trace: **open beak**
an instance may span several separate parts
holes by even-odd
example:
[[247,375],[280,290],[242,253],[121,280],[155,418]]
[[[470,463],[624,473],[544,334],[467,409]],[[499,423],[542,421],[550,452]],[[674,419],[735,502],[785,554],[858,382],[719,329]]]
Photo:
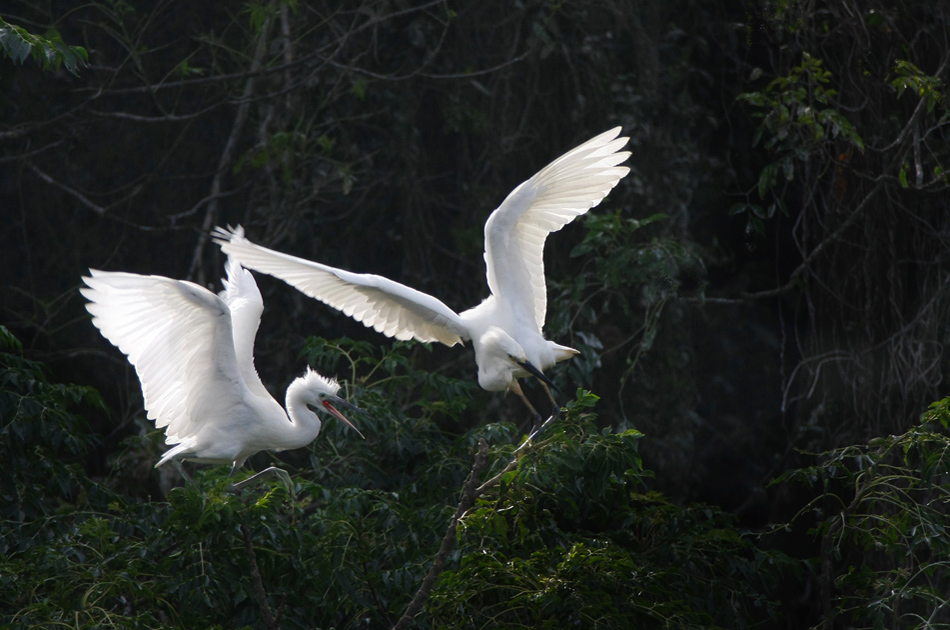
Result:
[[[328,400],[324,400],[322,403],[326,410],[334,416],[339,419],[359,434],[364,439],[366,438],[355,426],[351,421],[347,418]],[[362,411],[359,408],[343,399],[335,396],[333,398],[333,402],[341,406],[350,408],[358,411]]]
[[517,362],[519,366],[520,366],[543,383],[558,392],[560,392],[559,388],[546,376],[541,371],[528,361],[527,360],[523,362]]

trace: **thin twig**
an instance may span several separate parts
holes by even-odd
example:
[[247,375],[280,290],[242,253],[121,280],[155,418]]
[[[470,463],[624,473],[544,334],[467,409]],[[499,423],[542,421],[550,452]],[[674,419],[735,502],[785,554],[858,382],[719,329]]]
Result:
[[245,84],[241,102],[237,110],[230,134],[223,149],[216,172],[213,179],[209,195],[211,199],[207,207],[204,219],[199,234],[188,275],[190,278],[197,271],[198,284],[205,285],[203,270],[200,266],[201,255],[216,217],[223,179],[226,173],[249,113],[250,99],[256,85],[256,73],[261,68],[267,47],[267,38],[271,22],[270,13],[262,25],[251,64],[250,75]]
[[477,495],[476,485],[478,481],[478,476],[487,459],[488,447],[486,440],[482,438],[469,476],[464,485],[464,490],[457,509],[450,522],[438,552],[421,586],[393,630],[405,630],[421,610],[425,602],[444,566],[445,561],[451,550],[456,538],[457,523],[473,504]]
[[246,554],[248,558],[254,587],[255,594],[259,603],[265,627],[268,630],[278,630],[278,624],[274,618],[267,600],[267,596],[259,570],[252,542],[251,534],[249,529],[245,524],[241,524],[240,527],[244,539]]
[[404,630],[420,611],[443,568],[446,559],[456,539],[457,523],[474,504],[475,500],[485,492],[499,483],[505,474],[515,468],[520,460],[520,452],[533,443],[534,439],[558,418],[560,414],[554,413],[543,424],[531,433],[528,437],[514,452],[515,456],[503,470],[484,483],[476,487],[478,476],[486,461],[488,446],[484,438],[480,440],[478,451],[469,476],[465,482],[463,494],[457,509],[449,524],[439,550],[427,575],[419,589],[393,630]]
[[[883,186],[887,178],[887,174],[902,158],[904,152],[898,152],[885,168],[882,175],[876,178],[876,183],[847,219],[829,236],[816,246],[793,272],[787,282],[782,286],[774,289],[751,293],[742,293],[741,297],[752,300],[773,297],[780,295],[791,290],[813,262],[827,245],[837,240],[862,216],[863,212],[869,205],[870,201]],[[910,133],[916,130],[918,118],[923,115],[925,99],[922,98],[895,141],[881,151],[900,145]],[[948,52],[934,76],[939,76],[950,61],[950,52]],[[922,185],[918,176],[918,186]]]
[[[252,66],[251,70],[220,75],[171,81],[151,85],[104,90],[98,87],[96,98],[102,95],[153,94],[164,89],[197,87],[244,78],[253,79],[281,73],[314,60],[326,58],[323,51],[334,47],[341,48],[340,43],[359,33],[372,28],[381,23],[415,12],[419,12],[440,4],[444,4],[445,0],[433,0],[418,6],[411,7],[372,17],[362,24],[353,28],[345,33],[337,41],[331,42],[314,51],[296,58],[290,62],[264,68]],[[7,132],[0,132],[0,140],[24,135],[27,131],[18,129]]]
[[21,154],[0,157],[0,163],[23,161],[27,160],[26,159],[45,152],[61,144],[65,141],[61,139],[37,149]]
[[479,486],[475,492],[476,498],[499,483],[503,476],[515,468],[520,460],[519,452],[523,449],[532,444],[534,439],[560,416],[556,413],[550,416],[543,424],[531,433],[527,438],[513,453],[515,456],[503,470]]
[[76,190],[62,183],[55,180],[50,176],[31,163],[27,163],[27,166],[41,179],[47,183],[56,187],[73,196],[81,202],[81,203],[100,215],[106,215],[106,209],[93,202]]
[[811,264],[829,244],[839,239],[845,231],[851,227],[862,215],[864,210],[869,207],[869,203],[876,193],[883,188],[884,179],[880,178],[876,184],[858,205],[848,218],[830,235],[815,247],[792,273],[788,281],[782,286],[774,289],[751,293],[742,293],[741,296],[746,299],[759,299],[773,297],[784,293],[792,289],[796,284],[801,276],[807,271]]

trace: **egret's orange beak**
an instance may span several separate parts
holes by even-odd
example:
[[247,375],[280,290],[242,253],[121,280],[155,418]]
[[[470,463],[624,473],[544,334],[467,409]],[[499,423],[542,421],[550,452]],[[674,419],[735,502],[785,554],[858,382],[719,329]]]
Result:
[[[330,400],[324,400],[322,403],[325,408],[334,416],[339,419],[359,434],[364,440],[365,437],[355,426],[351,421],[347,418],[335,407],[331,404]],[[342,406],[349,407],[358,411],[361,409],[339,397],[334,397],[334,402]]]

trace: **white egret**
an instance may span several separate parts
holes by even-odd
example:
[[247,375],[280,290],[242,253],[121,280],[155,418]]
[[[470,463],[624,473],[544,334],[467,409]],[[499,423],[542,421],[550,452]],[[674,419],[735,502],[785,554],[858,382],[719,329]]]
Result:
[[[263,309],[262,297],[251,274],[235,260],[228,259],[225,289],[219,296],[194,283],[162,277],[91,269],[81,293],[90,301],[86,307],[103,336],[122,351],[135,368],[141,383],[147,416],[159,428],[165,428],[166,443],[172,446],[155,466],[171,461],[180,468],[179,460],[232,465],[231,476],[243,465],[247,458],[261,450],[277,451],[302,447],[314,440],[321,430],[321,420],[308,406],[330,413],[355,430],[355,426],[333,405],[353,406],[336,395],[340,385],[310,369],[291,383],[286,392],[286,412],[264,387],[254,365],[254,343]],[[272,467],[230,488],[239,489],[275,474],[292,490],[287,471]]]
[[546,237],[597,205],[630,169],[620,165],[631,153],[619,150],[628,142],[618,127],[597,136],[566,153],[514,189],[485,223],[485,255],[490,296],[477,306],[458,314],[436,298],[377,275],[353,273],[266,249],[247,240],[241,226],[228,232],[218,227],[213,235],[225,253],[249,268],[280,278],[309,296],[326,303],[383,334],[403,340],[413,338],[423,342],[437,341],[450,346],[469,339],[473,342],[480,386],[489,391],[513,391],[527,404],[537,422],[541,417],[528,401],[516,379],[532,375],[541,381],[557,412],[558,406],[547,385],[554,385],[541,372],[579,352],[545,339],[542,332],[547,304],[542,251]]

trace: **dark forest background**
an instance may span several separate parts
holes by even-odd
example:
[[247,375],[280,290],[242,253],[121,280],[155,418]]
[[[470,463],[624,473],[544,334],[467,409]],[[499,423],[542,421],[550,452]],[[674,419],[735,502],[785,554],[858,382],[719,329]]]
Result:
[[[366,444],[330,427],[309,449],[279,456],[302,490],[292,501],[278,485],[239,499],[223,491],[227,471],[196,467],[193,486],[154,466],[163,439],[145,419],[135,371],[90,323],[77,288],[89,267],[170,276],[219,289],[224,259],[207,235],[215,225],[242,224],[255,243],[353,271],[383,274],[463,310],[485,298],[483,222],[511,189],[567,149],[615,125],[630,137],[630,172],[599,206],[547,240],[548,337],[583,353],[550,371],[570,409],[561,424],[462,520],[455,549],[416,623],[428,627],[948,627],[947,394],[950,264],[948,65],[950,58],[950,6],[942,2],[857,0],[617,0],[488,2],[399,0],[198,2],[0,2],[0,266],[4,271],[3,485],[0,620],[16,627],[157,627],[389,627],[396,622],[429,569],[482,437],[491,447],[489,467],[503,468],[529,419],[518,399],[477,389],[472,350],[395,343],[267,276],[256,276],[266,302],[255,364],[277,399],[307,362],[340,378],[373,419],[363,421]],[[256,546],[261,576],[249,576],[252,543]],[[543,391],[530,387],[527,395],[546,409]],[[275,457],[259,454],[251,463],[259,470]]]

